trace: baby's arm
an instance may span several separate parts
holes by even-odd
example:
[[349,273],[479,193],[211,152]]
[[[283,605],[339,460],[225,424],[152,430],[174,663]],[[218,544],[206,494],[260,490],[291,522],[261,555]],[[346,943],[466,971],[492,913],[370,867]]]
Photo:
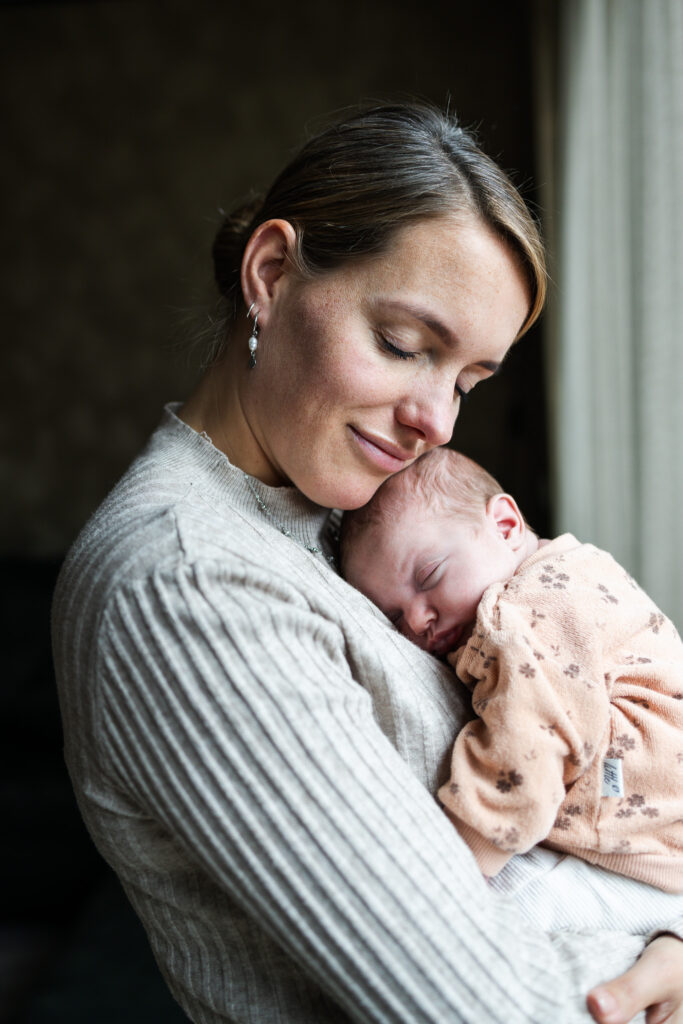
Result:
[[439,790],[439,798],[486,875],[495,875],[513,854],[526,851],[549,835],[565,795],[565,787],[575,781],[589,764],[609,723],[609,701],[602,682],[603,673],[600,653],[589,645],[582,649],[580,668],[535,634],[524,611],[514,604],[497,602],[489,592],[482,603],[478,625],[467,647],[458,653],[457,668],[460,677],[476,682],[472,704],[479,717],[467,725],[456,738],[449,782]]

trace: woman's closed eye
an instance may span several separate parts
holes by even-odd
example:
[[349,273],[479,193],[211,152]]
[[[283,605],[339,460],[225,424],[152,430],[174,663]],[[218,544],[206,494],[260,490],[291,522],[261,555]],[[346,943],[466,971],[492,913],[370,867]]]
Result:
[[456,382],[455,391],[461,401],[465,401],[480,381],[468,369],[465,372],[461,373]]
[[[493,364],[483,363],[473,368],[466,368],[464,372],[460,374],[456,382],[455,389],[456,393],[461,400],[465,401],[479,383],[489,380],[499,372],[500,367]],[[482,376],[480,369],[489,370],[489,372]]]
[[[397,359],[404,360],[415,360],[420,353],[403,347],[388,335],[386,331],[381,330],[375,332],[382,350]],[[456,382],[454,390],[457,397],[461,403],[466,401],[479,380],[473,380],[469,379],[461,380],[460,379]]]
[[384,351],[397,358],[406,360],[410,360],[416,358],[416,353],[402,348],[389,339],[385,333],[377,332],[377,336]]

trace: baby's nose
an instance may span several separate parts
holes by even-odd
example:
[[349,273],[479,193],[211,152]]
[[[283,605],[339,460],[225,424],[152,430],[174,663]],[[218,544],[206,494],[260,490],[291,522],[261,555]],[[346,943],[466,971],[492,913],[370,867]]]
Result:
[[433,615],[424,603],[415,601],[404,612],[404,620],[409,629],[415,636],[419,637],[424,635],[429,627],[430,622],[433,620]]

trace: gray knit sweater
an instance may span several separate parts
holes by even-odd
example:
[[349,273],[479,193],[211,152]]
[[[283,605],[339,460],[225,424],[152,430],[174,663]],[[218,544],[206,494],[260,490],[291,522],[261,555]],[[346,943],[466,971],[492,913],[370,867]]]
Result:
[[445,775],[452,740],[465,718],[460,687],[453,686],[450,670],[403,638],[369,602],[341,579],[323,556],[304,549],[321,543],[329,515],[292,489],[253,484],[273,516],[263,512],[243,473],[167,408],[158,431],[75,543],[63,569],[54,602],[54,648],[69,768],[83,817],[100,851],[116,871],[137,913],[172,992],[194,1022],[312,1023],[349,1021],[501,1024],[588,1021],[583,1001],[589,986],[630,966],[643,941],[624,934],[546,936],[522,921],[512,901],[494,894],[432,796]]

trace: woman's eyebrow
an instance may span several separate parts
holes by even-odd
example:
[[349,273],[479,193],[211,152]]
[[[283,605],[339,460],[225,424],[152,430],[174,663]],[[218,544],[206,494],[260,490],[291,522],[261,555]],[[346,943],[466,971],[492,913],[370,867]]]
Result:
[[431,311],[423,307],[402,300],[380,299],[379,305],[404,312],[417,319],[445,341],[455,345],[458,341],[457,337],[442,321],[435,317]]
[[[421,322],[449,345],[454,346],[459,345],[459,340],[456,334],[449,329],[447,325],[433,315],[431,311],[423,307],[401,300],[380,299],[379,304],[390,309],[394,309],[405,312]],[[480,360],[475,365],[480,366],[494,374],[500,369],[501,363],[487,360]]]

